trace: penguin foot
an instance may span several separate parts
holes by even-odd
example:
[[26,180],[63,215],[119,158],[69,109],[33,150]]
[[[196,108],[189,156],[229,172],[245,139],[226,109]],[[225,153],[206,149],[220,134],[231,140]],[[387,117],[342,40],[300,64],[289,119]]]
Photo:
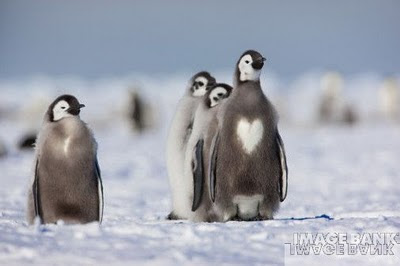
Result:
[[246,221],[237,215],[233,217],[229,220],[234,221],[241,221],[239,222],[244,221]]
[[230,219],[232,221],[241,221],[239,222],[246,221],[260,221],[269,220],[273,220],[273,217],[265,216],[258,215],[252,218],[248,219],[244,219],[240,217],[237,215]]
[[257,216],[251,219],[251,221],[260,221],[269,220],[273,220],[273,217],[257,215]]

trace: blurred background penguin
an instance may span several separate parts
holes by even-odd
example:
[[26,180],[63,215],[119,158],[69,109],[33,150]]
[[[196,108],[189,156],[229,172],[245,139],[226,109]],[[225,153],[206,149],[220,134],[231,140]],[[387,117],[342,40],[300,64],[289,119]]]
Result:
[[394,77],[389,77],[384,80],[379,92],[380,108],[380,112],[382,116],[385,120],[396,121],[400,121],[400,110],[399,106],[400,102],[399,95],[399,85],[397,81]]
[[140,92],[139,86],[131,86],[128,90],[127,95],[128,93],[127,101],[125,105],[124,111],[126,120],[127,120],[130,127],[134,133],[140,134],[152,128],[156,127],[156,114],[155,107],[146,100],[144,96]]
[[344,83],[342,76],[337,72],[327,72],[322,76],[320,84],[321,88],[321,95],[318,112],[318,121],[323,124],[330,124],[335,123],[351,125],[357,122],[358,119],[356,110],[349,104],[345,98],[343,93]]

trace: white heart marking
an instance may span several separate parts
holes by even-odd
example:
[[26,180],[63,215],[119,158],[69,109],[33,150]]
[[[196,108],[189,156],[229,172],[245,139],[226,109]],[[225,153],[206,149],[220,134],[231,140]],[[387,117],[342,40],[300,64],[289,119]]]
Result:
[[237,133],[240,140],[246,153],[251,154],[257,146],[261,140],[263,135],[263,126],[260,120],[261,119],[257,119],[250,123],[249,123],[247,119],[241,119],[238,123],[237,129]]

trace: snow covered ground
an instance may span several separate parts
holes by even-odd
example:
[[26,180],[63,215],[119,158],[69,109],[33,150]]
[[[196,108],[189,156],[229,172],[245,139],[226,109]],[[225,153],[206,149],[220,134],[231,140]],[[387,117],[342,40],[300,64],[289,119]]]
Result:
[[[288,243],[292,243],[295,233],[400,233],[400,125],[385,122],[365,121],[353,127],[337,126],[316,126],[309,123],[316,90],[305,86],[316,83],[311,75],[297,82],[302,89],[285,90],[280,94],[278,89],[284,86],[270,75],[265,81],[268,94],[276,101],[289,103],[281,107],[288,115],[283,117],[280,130],[286,146],[289,168],[289,185],[288,196],[274,220],[258,222],[201,223],[195,224],[185,221],[168,221],[164,219],[170,210],[170,196],[164,154],[167,128],[176,104],[186,85],[186,77],[153,79],[149,78],[84,82],[80,81],[42,78],[26,81],[0,81],[0,140],[4,141],[9,151],[8,156],[0,159],[0,265],[36,264],[41,265],[91,265],[95,264],[132,265],[207,265],[296,265],[300,263],[320,265],[350,264],[365,265],[380,263],[384,265],[400,265],[400,244],[393,247],[394,255],[378,256],[343,255],[295,256],[290,254]],[[63,225],[28,226],[25,220],[26,190],[32,175],[33,152],[22,152],[15,149],[18,138],[30,128],[40,125],[42,113],[36,115],[31,106],[39,99],[49,102],[62,92],[70,92],[87,105],[80,116],[93,128],[99,144],[99,160],[102,171],[105,194],[104,220],[102,225],[94,224],[69,226]],[[157,110],[158,126],[142,135],[133,135],[121,117],[126,87],[139,79],[144,94]],[[362,103],[374,101],[368,96],[377,82],[374,77],[352,80],[352,90],[348,95],[359,95],[355,104],[364,113],[377,111],[371,103],[365,107]],[[296,117],[298,123],[284,117]]]

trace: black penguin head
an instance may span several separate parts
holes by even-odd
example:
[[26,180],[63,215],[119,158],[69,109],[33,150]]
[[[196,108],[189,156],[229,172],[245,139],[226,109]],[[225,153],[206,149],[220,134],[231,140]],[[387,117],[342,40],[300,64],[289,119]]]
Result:
[[49,119],[50,122],[55,122],[61,120],[62,118],[69,117],[78,116],[80,113],[80,109],[86,106],[84,104],[80,104],[79,102],[74,96],[70,95],[62,95],[57,98],[49,107],[47,112]]
[[222,100],[230,96],[231,93],[233,88],[229,85],[224,83],[220,83],[216,84],[211,88],[210,89],[206,95],[205,101],[206,105],[208,108],[212,108],[219,104]]
[[264,61],[266,60],[260,53],[254,50],[248,50],[242,54],[236,65],[236,72],[235,74],[236,78],[239,82],[254,81],[259,81],[260,73],[261,75],[261,70],[264,65]]
[[190,92],[192,96],[196,97],[200,97],[204,96],[211,87],[216,84],[216,79],[207,72],[203,71],[196,74],[191,78],[190,83]]

